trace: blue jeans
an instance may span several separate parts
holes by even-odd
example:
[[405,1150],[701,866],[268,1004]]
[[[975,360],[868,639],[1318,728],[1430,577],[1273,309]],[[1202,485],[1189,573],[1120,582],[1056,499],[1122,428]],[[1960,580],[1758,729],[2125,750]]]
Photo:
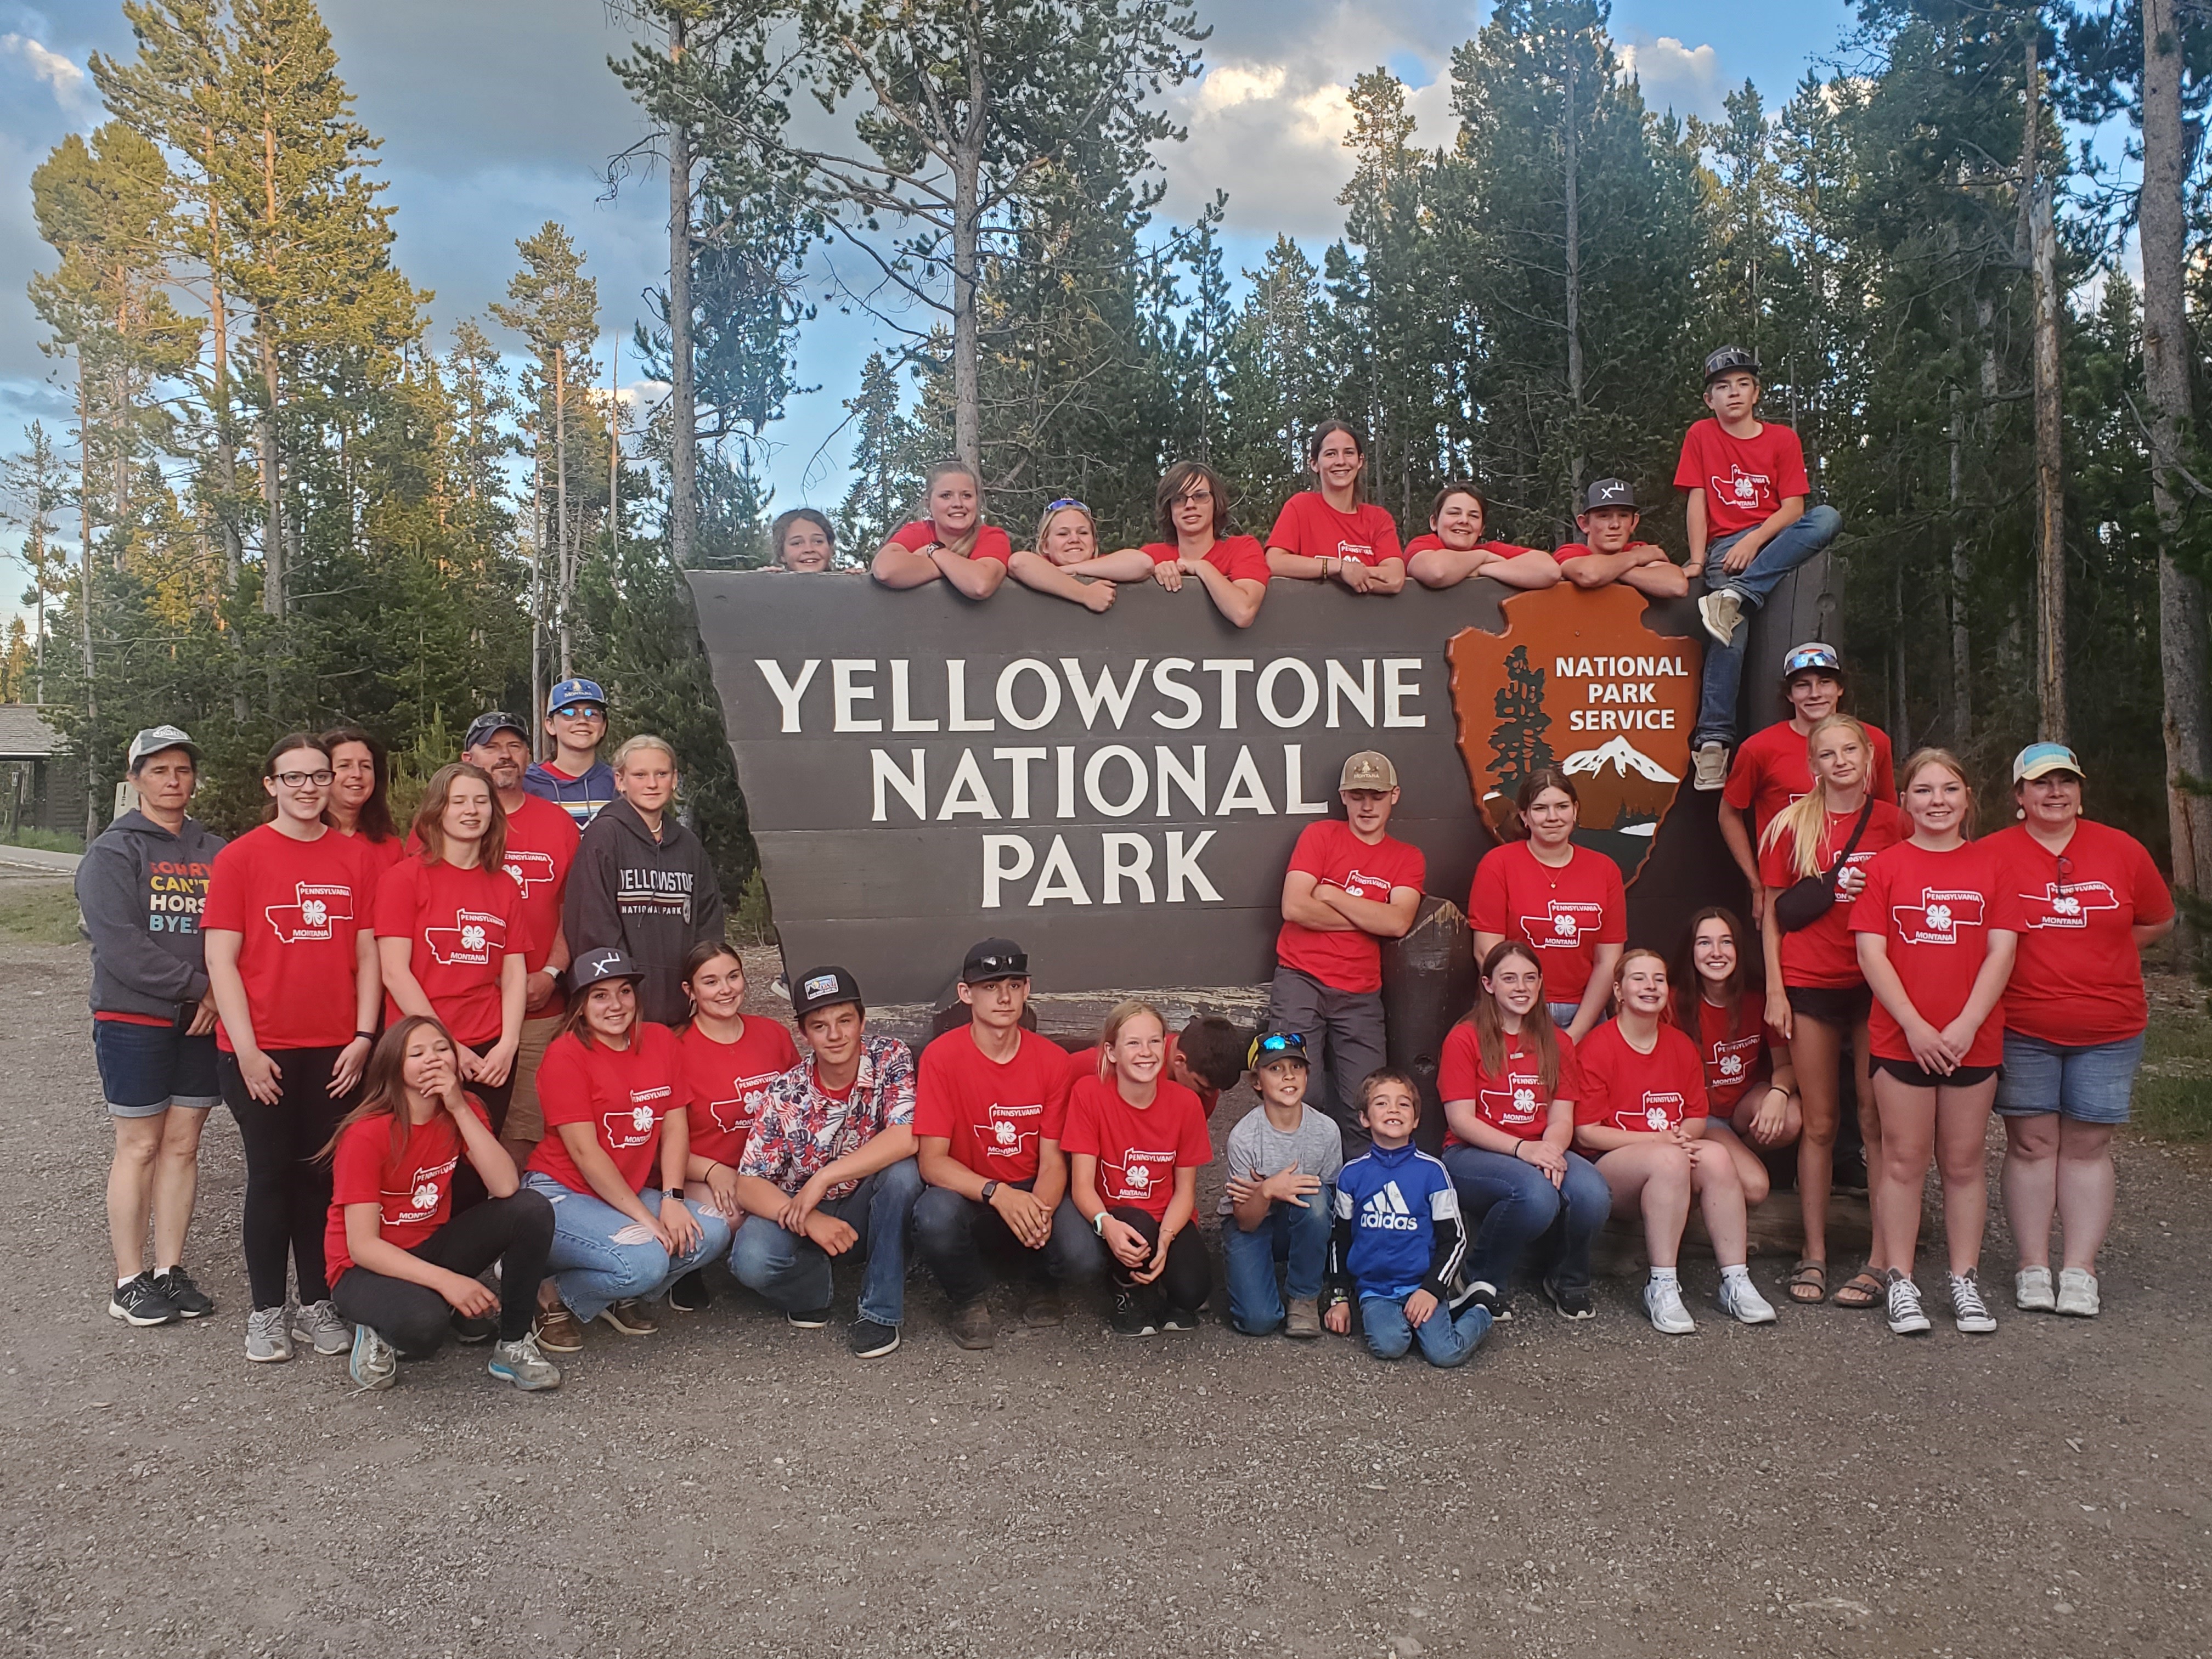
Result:
[[1277,1200],[1259,1226],[1247,1232],[1232,1214],[1221,1217],[1220,1236],[1231,1324],[1243,1334],[1264,1336],[1281,1326],[1286,1316],[1284,1291],[1277,1286],[1276,1263],[1285,1264],[1288,1300],[1316,1300],[1320,1295],[1332,1222],[1333,1188],[1325,1182],[1318,1192],[1307,1195],[1304,1208],[1286,1200]]
[[[1096,1279],[1106,1271],[1097,1239],[1070,1198],[1062,1197],[1052,1216],[1048,1240],[1040,1250],[1023,1245],[994,1207],[945,1188],[929,1187],[921,1194],[913,1211],[915,1249],[937,1276],[949,1300],[957,1306],[984,1296],[991,1281],[989,1259],[994,1259],[1012,1274],[1065,1284]],[[1035,1178],[1014,1184],[1032,1190]]]
[[1471,1355],[1492,1327],[1492,1316],[1487,1309],[1472,1304],[1455,1320],[1448,1305],[1441,1304],[1419,1328],[1409,1324],[1404,1311],[1405,1297],[1361,1297],[1359,1304],[1362,1328],[1370,1351],[1379,1359],[1394,1360],[1403,1356],[1417,1340],[1425,1359],[1437,1367],[1456,1367]]
[[1442,1156],[1458,1194],[1462,1214],[1474,1233],[1462,1276],[1468,1283],[1486,1280],[1504,1296],[1528,1246],[1556,1229],[1559,1234],[1559,1255],[1551,1276],[1562,1287],[1586,1290],[1590,1283],[1590,1243],[1610,1212],[1611,1191],[1594,1164],[1576,1152],[1568,1152],[1563,1184],[1555,1189],[1541,1170],[1519,1158],[1465,1145],[1446,1148]]
[[[701,1238],[690,1249],[672,1255],[647,1233],[640,1239],[623,1239],[625,1231],[645,1233],[635,1221],[595,1194],[578,1192],[547,1175],[534,1171],[524,1176],[524,1186],[552,1202],[554,1232],[547,1262],[562,1302],[580,1321],[591,1322],[612,1303],[626,1299],[650,1300],[660,1295],[675,1279],[704,1265],[729,1248],[730,1224],[717,1212],[685,1200],[686,1206],[701,1226]],[[637,1194],[647,1211],[658,1216],[663,1196],[658,1189],[647,1188]]]
[[[851,1226],[858,1236],[854,1249],[865,1254],[866,1264],[858,1309],[860,1319],[894,1327],[902,1324],[907,1250],[914,1212],[923,1186],[915,1158],[907,1157],[866,1177],[848,1196],[823,1203],[818,1210]],[[754,1216],[738,1230],[728,1262],[734,1276],[775,1307],[792,1313],[825,1309],[833,1304],[832,1258],[811,1239],[791,1232],[764,1217]]]
[[[1730,588],[1739,595],[1746,617],[1763,605],[1784,577],[1827,547],[1841,531],[1841,515],[1831,506],[1809,506],[1800,519],[1763,545],[1743,572],[1729,574],[1719,568],[1723,556],[1747,531],[1715,540],[1708,545],[1705,583],[1708,592]],[[1747,619],[1726,647],[1707,639],[1699,708],[1692,738],[1693,749],[1712,740],[1732,745],[1735,739],[1743,659],[1750,632]]]

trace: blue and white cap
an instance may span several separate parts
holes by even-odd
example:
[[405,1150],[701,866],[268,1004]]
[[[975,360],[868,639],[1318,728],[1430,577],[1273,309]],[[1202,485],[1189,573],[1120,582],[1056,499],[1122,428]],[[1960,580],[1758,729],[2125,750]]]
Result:
[[571,678],[555,685],[549,695],[547,711],[550,715],[571,704],[586,703],[598,705],[604,712],[608,700],[602,688],[597,682],[584,678]]
[[2058,772],[2070,773],[2079,779],[2087,775],[2074,750],[2068,745],[2054,742],[2039,742],[2026,746],[2015,757],[2010,772],[2014,782],[2033,781]]
[[1783,664],[1782,678],[1785,684],[1801,673],[1822,672],[1840,678],[1843,671],[1839,653],[1835,647],[1825,641],[1810,641],[1795,646],[1785,654]]

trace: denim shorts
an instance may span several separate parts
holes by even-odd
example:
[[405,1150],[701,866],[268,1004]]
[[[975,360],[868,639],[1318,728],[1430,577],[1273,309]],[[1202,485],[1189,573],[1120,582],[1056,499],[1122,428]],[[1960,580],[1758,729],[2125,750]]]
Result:
[[114,1020],[94,1021],[95,1056],[109,1114],[120,1119],[157,1116],[173,1104],[195,1109],[210,1109],[219,1100],[215,1036],[189,1036],[176,1024],[157,1026]]
[[2004,1068],[1996,1098],[1996,1111],[2009,1117],[2057,1113],[2078,1121],[2104,1125],[2124,1124],[2130,1119],[2132,1087],[2144,1051],[2145,1034],[2109,1043],[2080,1046],[2059,1045],[2008,1030],[2004,1036]]

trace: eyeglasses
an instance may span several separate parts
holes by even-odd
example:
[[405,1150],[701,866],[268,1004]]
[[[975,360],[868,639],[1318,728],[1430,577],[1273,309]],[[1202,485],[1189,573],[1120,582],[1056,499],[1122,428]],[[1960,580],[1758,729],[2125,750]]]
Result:
[[2075,866],[2069,857],[2063,854],[2057,854],[2053,855],[2060,883],[2063,887],[2070,885]]
[[1187,491],[1175,499],[1177,503],[1209,504],[1214,500],[1210,487],[1201,486]]
[[979,983],[984,979],[998,977],[1026,977],[1026,956],[990,954],[977,957],[969,964],[971,973],[969,983]]
[[297,789],[310,786],[326,787],[333,781],[335,774],[328,769],[313,772],[286,772],[275,775],[276,782],[287,789]]
[[1300,1033],[1265,1035],[1255,1040],[1248,1054],[1248,1067],[1255,1069],[1272,1060],[1290,1057],[1304,1060],[1307,1058],[1305,1038]]
[[1091,511],[1085,503],[1075,498],[1068,497],[1053,501],[1048,503],[1044,510],[1048,514],[1071,508],[1082,511],[1088,514]]
[[555,709],[553,713],[555,718],[574,719],[596,715],[604,718],[604,711],[596,705],[588,703],[571,703]]

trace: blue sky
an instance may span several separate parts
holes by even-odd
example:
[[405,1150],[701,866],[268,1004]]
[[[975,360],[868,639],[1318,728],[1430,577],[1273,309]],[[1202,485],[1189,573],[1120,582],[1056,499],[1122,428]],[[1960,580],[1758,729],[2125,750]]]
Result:
[[[602,0],[322,0],[361,117],[381,137],[403,270],[436,295],[431,309],[440,336],[501,295],[514,264],[514,242],[550,216],[569,225],[598,279],[611,342],[643,313],[640,295],[665,270],[665,191],[656,179],[607,194],[605,161],[646,130],[605,64],[625,46]],[[1186,216],[1218,187],[1228,190],[1231,260],[1251,264],[1279,229],[1319,250],[1340,223],[1334,198],[1344,178],[1342,87],[1380,62],[1413,85],[1424,143],[1448,141],[1448,56],[1489,14],[1484,0],[1199,0],[1203,20],[1213,25],[1205,79],[1176,99],[1190,140],[1165,154],[1169,216]],[[93,128],[101,117],[83,64],[91,50],[127,55],[131,36],[116,0],[0,0],[0,447],[13,448],[33,415],[65,429],[68,411],[22,290],[46,261],[29,210],[29,173],[67,131]],[[1831,54],[1851,21],[1843,0],[1615,0],[1612,28],[1654,106],[1717,116],[1723,94],[1747,77],[1778,103],[1813,60]],[[800,343],[800,382],[821,389],[793,400],[769,466],[779,506],[837,500],[845,489],[840,404],[880,326],[826,306]]]

